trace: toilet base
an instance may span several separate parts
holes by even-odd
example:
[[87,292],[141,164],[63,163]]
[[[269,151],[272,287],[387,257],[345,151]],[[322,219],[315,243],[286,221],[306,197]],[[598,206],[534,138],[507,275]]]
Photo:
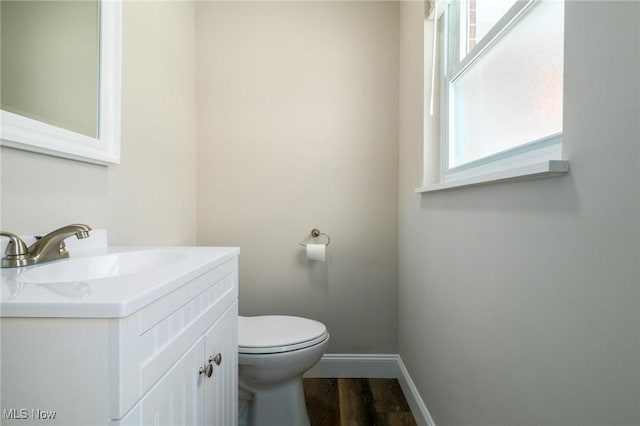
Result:
[[250,385],[241,381],[240,385],[243,390],[249,390],[252,394],[252,399],[250,405],[249,426],[310,426],[305,401],[302,376],[298,376],[275,385],[271,385],[267,388],[262,388]]
[[252,395],[251,393],[239,387],[238,397],[239,395],[238,412],[238,426],[250,426],[249,422],[250,410]]

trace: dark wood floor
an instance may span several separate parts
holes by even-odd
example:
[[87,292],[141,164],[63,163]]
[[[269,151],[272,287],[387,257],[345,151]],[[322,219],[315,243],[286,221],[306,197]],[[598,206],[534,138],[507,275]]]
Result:
[[414,426],[416,424],[397,379],[323,379],[304,379],[305,398],[311,426]]

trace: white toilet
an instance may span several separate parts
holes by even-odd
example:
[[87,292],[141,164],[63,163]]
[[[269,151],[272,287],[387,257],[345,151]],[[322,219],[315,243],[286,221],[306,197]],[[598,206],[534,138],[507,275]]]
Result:
[[239,355],[240,418],[238,423],[243,424],[243,413],[250,426],[309,426],[303,388],[302,375],[320,360],[328,343],[329,335],[324,324],[310,319],[288,316],[259,316],[255,317],[239,317],[239,333],[238,337]]

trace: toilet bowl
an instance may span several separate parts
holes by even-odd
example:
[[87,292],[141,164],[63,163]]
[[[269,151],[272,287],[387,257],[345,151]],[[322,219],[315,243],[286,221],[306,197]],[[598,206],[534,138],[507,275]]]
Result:
[[239,384],[241,399],[240,406],[248,408],[248,424],[252,426],[310,426],[306,408],[303,388],[302,375],[320,360],[328,344],[329,335],[323,323],[304,318],[288,316],[259,316],[257,317],[239,317],[239,333],[238,337],[239,355]]

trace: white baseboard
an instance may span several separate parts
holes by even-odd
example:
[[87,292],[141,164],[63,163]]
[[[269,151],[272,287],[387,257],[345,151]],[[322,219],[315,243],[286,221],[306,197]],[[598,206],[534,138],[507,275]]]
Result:
[[315,366],[305,373],[304,377],[309,378],[394,378],[398,380],[416,421],[419,426],[435,426],[427,408],[420,396],[416,387],[399,355],[395,354],[325,354]]
[[399,355],[398,357],[398,364],[399,374],[397,378],[407,401],[417,423],[421,426],[436,426],[428,410],[404,364]]
[[313,378],[398,378],[398,354],[325,354],[317,364],[310,370],[305,373],[304,377]]

